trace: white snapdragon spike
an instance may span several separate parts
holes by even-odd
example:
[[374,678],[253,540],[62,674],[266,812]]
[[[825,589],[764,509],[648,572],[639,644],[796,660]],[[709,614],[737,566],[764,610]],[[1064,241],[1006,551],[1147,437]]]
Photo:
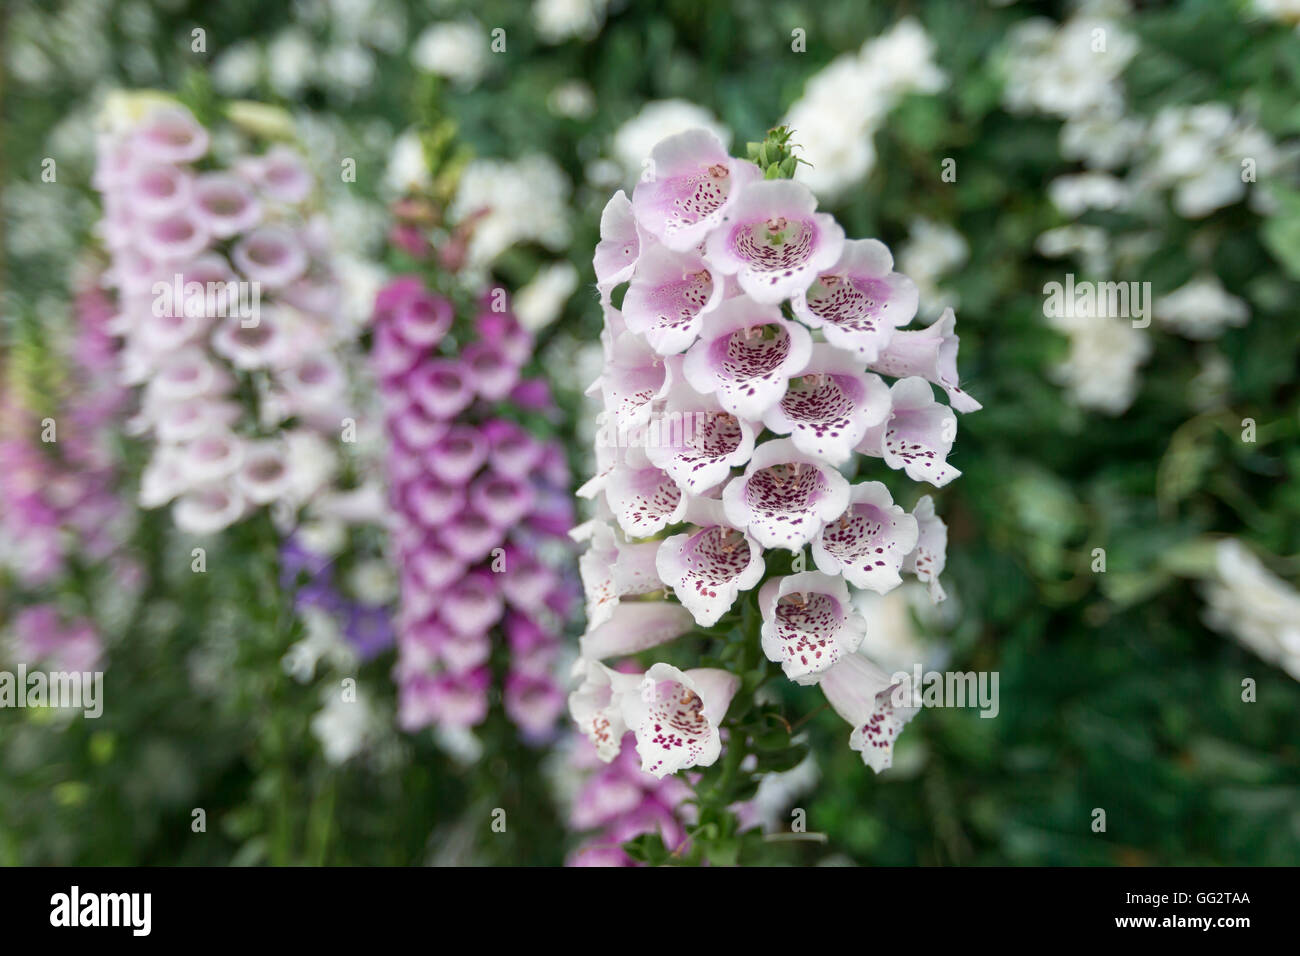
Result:
[[895,332],[885,349],[869,365],[874,371],[894,377],[918,376],[944,389],[954,410],[965,413],[979,410],[983,406],[958,385],[957,359],[959,339],[955,332],[955,316],[952,308],[946,308],[937,321],[924,329]]
[[580,654],[584,659],[603,660],[612,657],[627,656],[670,641],[691,629],[693,622],[691,614],[679,604],[650,600],[646,601],[622,601],[614,610],[607,622],[587,632],[580,640]]
[[618,531],[604,521],[593,522],[588,548],[578,562],[585,595],[588,628],[596,628],[608,621],[623,596],[646,594],[663,588],[656,569],[656,558],[660,542],[630,543],[622,540]]
[[811,357],[812,343],[808,331],[800,325],[784,320],[777,306],[760,304],[741,294],[726,300],[705,318],[700,338],[685,355],[681,371],[691,387],[703,394],[715,394],[723,408],[741,417],[756,421],[784,396],[790,378],[802,372]]
[[812,328],[821,329],[828,343],[857,355],[866,362],[873,362],[891,339],[895,329],[907,324],[916,315],[919,297],[916,285],[909,277],[893,271],[893,257],[884,244],[875,239],[847,240],[839,261],[819,275],[807,289],[794,294],[790,303],[795,316]]
[[664,663],[657,663],[649,668],[642,679],[638,695],[624,694],[621,698],[624,722],[636,735],[637,751],[642,761],[642,770],[659,778],[688,768],[712,766],[722,750],[719,726],[740,683],[739,678],[723,670],[707,668],[682,670]]
[[763,650],[768,659],[781,664],[786,677],[799,684],[808,685],[820,682],[824,673],[844,656],[853,654],[862,642],[866,628],[865,621],[853,606],[844,579],[817,572],[804,572],[769,580],[759,592],[759,606],[762,614],[761,641]]
[[750,590],[760,582],[765,569],[761,549],[751,536],[727,524],[721,502],[714,499],[694,499],[687,510],[686,519],[697,526],[690,531],[664,539],[658,546],[656,565],[659,578],[672,589],[678,599],[693,615],[696,623],[702,627],[712,626],[731,608],[740,592]]
[[861,753],[864,764],[878,773],[892,766],[893,746],[904,725],[916,714],[916,707],[898,705],[894,698],[902,692],[879,667],[861,654],[847,654],[823,675],[820,686],[832,708],[853,727],[850,737],[850,748]]
[[698,246],[721,222],[748,184],[756,182],[762,175],[755,165],[728,155],[721,141],[710,132],[697,128],[663,139],[652,151],[645,172],[633,192],[632,207],[637,221],[643,229],[671,249],[684,251]]
[[837,465],[848,461],[855,447],[865,436],[868,429],[883,422],[890,411],[890,390],[878,376],[864,372],[855,356],[824,344],[813,345],[812,358],[799,376],[790,381],[783,397],[763,415],[763,424],[777,434],[789,434],[799,450]]
[[709,233],[706,245],[708,259],[724,274],[736,275],[742,289],[756,301],[776,304],[808,288],[816,277],[839,261],[844,245],[844,231],[829,213],[816,213],[816,199],[807,187],[789,180],[768,180],[745,187],[726,213],[721,227]]
[[827,464],[798,450],[789,439],[767,442],[757,447],[743,475],[733,478],[724,489],[722,499],[727,520],[733,527],[745,529],[763,548],[782,548],[796,552],[812,540],[825,524],[839,516],[848,505],[850,493],[847,480]]
[[628,329],[643,336],[656,352],[667,355],[683,352],[695,341],[702,327],[704,315],[717,308],[723,299],[725,284],[721,275],[716,275],[697,251],[675,252],[661,244],[649,244],[641,252],[622,304],[622,315]]
[[960,475],[960,471],[946,461],[956,436],[956,417],[951,409],[935,400],[930,384],[919,376],[898,380],[891,388],[891,414],[885,422],[869,430],[857,450],[876,457],[882,457],[889,467],[903,470],[910,478],[941,487]]
[[600,225],[600,241],[596,247],[593,262],[601,304],[608,304],[612,290],[631,278],[639,257],[642,243],[630,201],[623,190],[618,190],[603,209]]
[[841,574],[852,586],[885,594],[902,583],[900,573],[905,561],[918,545],[918,519],[895,504],[886,486],[882,482],[870,481],[852,486],[848,508],[837,519],[828,522],[812,542],[812,554],[816,567],[828,574]]
[[580,729],[593,744],[600,759],[608,764],[620,753],[622,740],[628,728],[623,716],[623,698],[639,696],[643,675],[619,673],[594,660],[580,659],[576,666],[583,679],[578,689],[571,693],[568,700],[570,713]]
[[641,468],[623,464],[615,468],[609,475],[604,489],[607,502],[624,532],[631,537],[642,538],[656,534],[665,528],[682,520],[688,499],[670,476],[660,469],[652,466]]
[[651,423],[644,450],[647,460],[670,475],[683,491],[692,495],[700,495],[730,477],[731,469],[745,465],[753,452],[756,428],[750,421],[722,409],[714,396],[704,395],[681,383],[669,392],[662,411]]
[[912,514],[918,529],[918,535],[915,547],[902,562],[902,570],[914,574],[919,581],[928,585],[931,600],[937,604],[947,597],[939,579],[946,565],[947,526],[936,514],[933,501],[928,494],[918,500]]

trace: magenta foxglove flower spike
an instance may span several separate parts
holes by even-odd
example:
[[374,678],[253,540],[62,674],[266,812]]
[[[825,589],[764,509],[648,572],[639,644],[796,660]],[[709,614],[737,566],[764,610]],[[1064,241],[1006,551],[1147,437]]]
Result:
[[[410,276],[395,279],[376,295],[374,360],[384,398],[389,445],[388,464],[394,547],[401,570],[401,610],[397,629],[399,723],[411,732],[432,725],[465,730],[482,724],[491,712],[491,689],[497,687],[504,713],[525,740],[538,742],[551,734],[565,700],[554,673],[567,601],[565,579],[544,554],[574,522],[562,452],[556,445],[532,437],[521,425],[502,416],[513,406],[512,392],[521,381],[521,366],[531,357],[531,340],[507,312],[485,312],[457,326],[457,348],[444,338],[456,321],[452,303]],[[508,650],[505,670],[499,674],[492,649],[503,644]]]

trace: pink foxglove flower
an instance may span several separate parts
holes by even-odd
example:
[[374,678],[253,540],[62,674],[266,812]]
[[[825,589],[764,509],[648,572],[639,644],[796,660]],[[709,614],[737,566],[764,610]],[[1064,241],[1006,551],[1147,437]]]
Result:
[[[271,508],[279,526],[292,525],[300,508],[326,490],[336,474],[340,423],[353,415],[341,353],[355,336],[355,323],[340,306],[339,282],[321,220],[309,211],[315,185],[302,156],[283,144],[260,155],[245,151],[224,169],[209,152],[211,136],[182,105],[147,103],[140,119],[101,137],[94,183],[103,198],[102,235],[111,257],[104,279],[117,298],[113,331],[122,339],[118,361],[123,381],[145,387],[133,431],[156,441],[139,496],[143,506],[158,507],[174,501],[177,524],[191,533],[216,533],[261,507]],[[290,419],[319,440],[298,439],[293,454],[279,445]]]
[[[746,676],[766,666],[798,684],[821,684],[835,709],[855,726],[850,743],[876,771],[889,765],[893,740],[911,712],[891,700],[889,683],[859,651],[867,625],[854,606],[857,589],[887,594],[912,573],[940,600],[947,533],[929,497],[895,496],[877,477],[886,467],[939,488],[960,474],[947,460],[956,436],[956,414],[980,407],[958,384],[954,318],[948,312],[931,328],[905,329],[917,313],[917,285],[894,270],[889,249],[874,239],[849,239],[804,187],[792,182],[787,132],[750,147],[765,169],[727,157],[713,135],[699,131],[668,138],[654,150],[630,203],[616,194],[604,210],[595,264],[605,323],[601,338],[604,367],[587,392],[600,402],[593,477],[579,490],[596,516],[572,535],[588,548],[581,562],[589,613],[569,709],[604,761],[618,760],[624,732],[633,733],[642,766],[656,776],[713,764],[722,746],[747,746],[742,723],[723,731],[730,699],[739,692],[751,713],[753,688],[720,668],[690,668],[685,647],[669,667],[644,653],[670,641],[693,642],[692,630],[726,651],[701,663],[738,661]],[[607,666],[615,658],[648,670],[638,677]],[[936,401],[933,385],[945,390],[952,407]]]

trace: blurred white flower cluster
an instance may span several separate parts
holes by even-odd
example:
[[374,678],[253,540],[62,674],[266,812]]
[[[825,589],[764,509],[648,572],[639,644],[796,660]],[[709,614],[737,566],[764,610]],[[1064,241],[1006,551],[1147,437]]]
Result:
[[1205,596],[1208,605],[1205,616],[1207,624],[1217,630],[1230,634],[1265,660],[1282,668],[1295,679],[1300,680],[1300,593],[1273,574],[1237,539],[1227,539],[1218,544],[1214,576],[1206,583]]
[[[1060,176],[1048,186],[1052,204],[1071,222],[1040,234],[1035,249],[1047,258],[1077,258],[1085,274],[1101,280],[1131,279],[1147,258],[1172,209],[1177,216],[1194,221],[1247,198],[1256,212],[1269,213],[1269,194],[1248,188],[1257,178],[1275,173],[1283,162],[1276,145],[1247,118],[1221,102],[1164,107],[1148,119],[1128,112],[1123,73],[1140,51],[1137,40],[1122,28],[1120,18],[1130,10],[1125,0],[1089,0],[1061,25],[1039,17],[1021,24],[1010,36],[1003,61],[1003,106],[1014,112],[1037,112],[1063,118],[1059,144],[1063,159],[1080,162],[1086,171]],[[1078,406],[1116,415],[1126,411],[1139,390],[1139,369],[1153,351],[1148,333],[1121,316],[1099,315],[1084,318],[1048,315],[1047,322],[1070,338],[1068,358],[1052,372]],[[1156,289],[1155,315],[1162,327],[1193,340],[1213,339],[1229,326],[1242,326],[1250,319],[1247,303],[1224,289],[1207,258],[1198,274],[1178,290]],[[1138,229],[1119,233],[1079,221],[1093,210],[1124,212],[1143,221]]]
[[880,36],[866,42],[857,53],[842,54],[808,80],[802,97],[791,107],[782,123],[792,128],[809,165],[801,165],[795,177],[824,199],[831,199],[867,176],[875,165],[874,134],[898,100],[908,92],[934,93],[943,88],[947,77],[933,62],[934,45],[916,20],[905,18]]
[[467,254],[466,267],[471,273],[482,270],[510,246],[525,242],[535,242],[552,251],[562,250],[569,242],[571,231],[569,206],[570,184],[564,173],[552,159],[542,154],[532,154],[513,161],[490,159],[474,160],[465,167],[449,212],[450,221],[459,223],[476,216]]
[[536,0],[533,6],[533,19],[537,34],[547,43],[556,44],[572,39],[590,40],[600,32],[604,22],[608,0]]

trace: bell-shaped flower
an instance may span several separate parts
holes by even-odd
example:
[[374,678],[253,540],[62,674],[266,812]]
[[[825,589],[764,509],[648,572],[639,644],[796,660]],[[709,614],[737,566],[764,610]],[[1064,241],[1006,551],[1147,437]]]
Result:
[[935,400],[930,384],[919,376],[898,380],[890,389],[892,411],[885,422],[868,430],[857,450],[876,457],[883,457],[889,467],[902,470],[915,481],[925,481],[939,488],[960,475],[960,471],[946,461],[955,439],[957,426],[956,417],[951,409]]
[[448,522],[465,508],[464,486],[443,481],[433,474],[421,473],[406,484],[401,495],[404,513],[412,518],[423,528],[433,531]]
[[688,500],[676,483],[667,473],[653,466],[643,467],[620,465],[610,472],[604,488],[606,500],[619,525],[629,537],[642,538],[653,535],[682,520]]
[[740,683],[739,678],[725,670],[705,668],[684,671],[664,663],[656,663],[648,669],[641,680],[638,694],[622,694],[621,700],[624,723],[634,732],[643,771],[659,778],[688,768],[711,766],[718,758],[721,748],[720,724]]
[[895,332],[888,344],[869,365],[873,370],[894,377],[918,376],[944,389],[954,410],[965,413],[979,410],[983,406],[958,386],[957,362],[959,338],[955,333],[955,316],[952,308],[947,308],[935,322],[923,329]]
[[644,453],[648,461],[664,471],[688,494],[699,495],[730,477],[731,468],[743,466],[749,459],[754,447],[755,429],[750,421],[723,410],[714,396],[702,395],[683,383],[671,389],[661,411],[648,425]]
[[179,530],[192,534],[211,534],[223,530],[241,519],[247,511],[248,502],[237,490],[227,485],[212,485],[184,493],[173,507],[173,518]]
[[916,714],[916,708],[903,699],[907,696],[903,687],[891,683],[889,675],[862,654],[851,654],[845,656],[823,675],[820,686],[832,708],[853,727],[850,738],[850,749],[860,752],[864,763],[878,773],[892,765],[893,745],[903,727]]
[[611,198],[602,212],[600,223],[600,241],[596,247],[593,262],[601,304],[608,304],[612,290],[631,278],[640,254],[641,240],[630,201],[623,190],[619,190]]
[[690,630],[694,624],[691,614],[680,605],[665,601],[620,601],[607,622],[589,630],[580,640],[580,653],[583,658],[602,660],[612,657],[624,657],[670,641]]
[[688,507],[687,518],[699,527],[685,533],[669,537],[658,544],[656,564],[658,579],[673,589],[678,599],[693,615],[696,623],[702,627],[712,626],[730,609],[740,592],[751,589],[760,582],[765,569],[761,548],[749,535],[727,525],[721,502],[711,499],[697,499]]
[[212,172],[199,175],[194,183],[193,198],[196,213],[211,235],[218,239],[226,239],[251,229],[261,220],[262,212],[261,206],[246,182],[241,177],[219,172]]
[[744,193],[747,185],[758,180],[762,172],[751,163],[729,156],[721,141],[709,131],[696,127],[661,140],[653,149],[645,172],[633,192],[632,208],[637,221],[645,231],[673,250],[684,251],[699,246]]
[[877,480],[856,484],[851,488],[849,506],[839,518],[828,522],[813,541],[811,550],[816,567],[828,574],[841,574],[852,586],[884,594],[901,584],[900,568],[916,546],[918,538],[917,519],[895,504],[886,486]]
[[588,628],[597,628],[610,619],[623,596],[644,594],[659,590],[663,587],[656,570],[656,557],[660,542],[653,541],[641,543],[624,541],[616,529],[604,521],[594,521],[588,548],[578,562],[585,594]]
[[722,225],[707,236],[707,257],[723,274],[736,275],[741,288],[754,300],[764,303],[778,303],[807,289],[817,276],[838,262],[845,244],[844,231],[829,213],[816,213],[817,200],[808,188],[790,180],[768,180],[745,187],[727,211]]
[[611,345],[611,354],[601,375],[588,390],[588,394],[598,392],[602,395],[605,413],[613,427],[621,429],[644,423],[650,418],[652,402],[665,395],[672,382],[669,363],[646,343],[644,339],[630,332],[624,332],[615,337]]
[[470,379],[476,393],[488,401],[498,401],[507,397],[519,380],[519,366],[505,352],[496,346],[485,342],[474,342],[464,347],[461,356],[461,363]]
[[504,533],[500,526],[488,517],[471,508],[466,508],[440,529],[439,533],[451,551],[461,560],[470,565],[487,558],[493,548],[500,544]]
[[780,663],[787,678],[801,685],[816,684],[828,669],[843,657],[853,654],[862,642],[866,629],[866,623],[851,601],[847,585],[843,579],[818,572],[810,571],[769,580],[759,592],[759,604],[762,620],[760,634],[763,651],[770,661]]
[[884,244],[875,239],[847,240],[838,262],[822,272],[806,290],[794,294],[791,304],[795,316],[811,327],[821,329],[827,342],[837,348],[852,352],[865,361],[872,362],[891,339],[895,329],[911,321],[918,309],[918,290],[912,279],[893,271],[892,255]]
[[[203,222],[190,206],[154,220],[141,221],[137,226],[136,240],[142,253],[156,263],[174,263],[193,260],[207,249],[211,236]],[[254,279],[259,277],[250,275]]]
[[134,131],[131,144],[141,155],[163,163],[187,163],[198,159],[206,153],[210,142],[209,134],[187,108],[168,105],[153,109],[139,128]]
[[525,478],[490,470],[475,478],[469,489],[469,502],[476,511],[488,517],[500,528],[507,530],[513,527],[530,513],[535,501],[534,488]]
[[[420,537],[418,545],[412,548],[407,556],[405,565],[401,571],[410,585],[410,591],[439,592],[464,575],[465,562],[458,558],[439,537]],[[403,586],[404,593],[409,589]]]
[[268,288],[275,289],[288,285],[306,272],[309,263],[308,254],[300,238],[288,228],[278,225],[263,225],[246,234],[234,247],[230,259],[243,275],[250,280],[259,282]]
[[724,489],[722,499],[728,524],[747,531],[764,548],[782,548],[796,552],[812,540],[825,524],[841,515],[849,503],[849,485],[842,475],[822,461],[799,451],[788,438],[765,442],[757,447],[743,475],[733,478]]
[[467,425],[452,425],[430,448],[425,458],[426,465],[438,478],[449,484],[464,484],[476,473],[488,457],[488,444],[478,429]]
[[628,728],[623,716],[623,702],[625,697],[638,696],[643,675],[620,673],[594,660],[580,658],[576,667],[582,677],[582,683],[568,698],[570,712],[579,729],[592,743],[600,759],[608,764],[620,753],[622,739]]
[[472,636],[482,634],[499,621],[504,611],[503,599],[494,574],[484,568],[476,568],[467,573],[443,593],[438,611],[439,617],[450,631],[462,636]]
[[705,317],[700,339],[686,353],[682,368],[685,379],[698,393],[716,395],[722,407],[740,417],[756,421],[784,396],[789,379],[803,371],[811,356],[812,344],[808,331],[799,324],[786,321],[775,305],[762,305],[742,295],[728,299]]
[[628,329],[643,336],[656,352],[666,355],[683,352],[696,340],[703,323],[703,316],[721,304],[725,285],[720,275],[716,276],[700,255],[694,251],[676,252],[656,242],[643,249],[622,304],[622,314]]
[[470,405],[474,398],[473,383],[463,364],[455,359],[439,358],[422,363],[408,375],[407,384],[412,398],[427,415],[435,419],[448,419],[454,417]]
[[914,548],[903,561],[902,570],[914,574],[919,581],[928,585],[931,600],[936,603],[943,601],[946,595],[939,578],[946,564],[947,526],[936,514],[933,501],[928,494],[919,499],[911,514],[918,526],[918,538]]
[[[127,194],[130,198],[134,213],[143,219],[160,219],[183,210],[194,201],[195,177],[186,169],[166,164],[142,163],[129,171],[127,183]],[[205,218],[201,205],[199,209],[200,218]]]
[[812,357],[800,376],[790,380],[783,398],[764,413],[763,422],[772,432],[790,435],[796,449],[837,465],[846,462],[869,428],[884,421],[890,410],[889,388],[879,377],[862,371],[860,361],[850,354],[821,343],[813,346]]
[[504,473],[522,475],[530,473],[543,457],[543,445],[518,424],[502,419],[495,419],[484,423],[480,430],[489,443],[489,461],[493,468]]

